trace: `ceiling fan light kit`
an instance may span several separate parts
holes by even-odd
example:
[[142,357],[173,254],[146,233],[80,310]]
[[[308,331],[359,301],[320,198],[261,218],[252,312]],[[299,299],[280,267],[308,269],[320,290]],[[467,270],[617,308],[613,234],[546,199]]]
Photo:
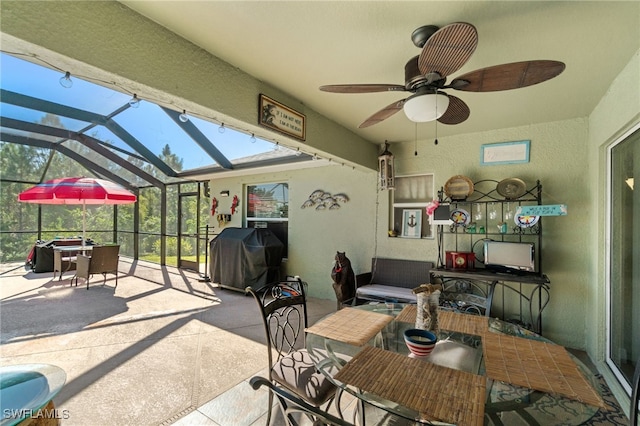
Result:
[[444,114],[448,108],[449,104],[449,98],[444,94],[439,93],[437,94],[427,94],[421,95],[417,94],[410,97],[405,101],[403,108],[404,112],[408,119],[414,122],[427,122],[436,120]]
[[486,92],[516,89],[540,83],[558,76],[566,68],[564,63],[551,60],[536,60],[497,65],[476,70],[455,78],[447,85],[447,77],[464,66],[476,49],[478,41],[477,29],[472,25],[464,22],[456,22],[440,28],[430,25],[420,27],[412,33],[411,38],[414,44],[422,49],[421,53],[408,61],[405,66],[405,84],[353,84],[325,85],[320,87],[321,91],[337,93],[369,93],[393,91],[403,91],[413,93],[408,98],[396,101],[371,115],[358,128],[364,128],[378,123],[390,117],[402,109],[409,120],[416,122],[438,121],[443,124],[453,125],[463,123],[470,115],[470,109],[463,100],[443,91],[449,89],[470,92]]

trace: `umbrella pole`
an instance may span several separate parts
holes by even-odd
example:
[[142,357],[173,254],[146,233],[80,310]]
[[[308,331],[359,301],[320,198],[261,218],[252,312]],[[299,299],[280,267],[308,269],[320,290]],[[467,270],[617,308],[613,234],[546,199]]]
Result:
[[85,254],[85,242],[86,238],[85,234],[86,230],[86,202],[87,201],[83,200],[83,219],[82,238],[82,253]]

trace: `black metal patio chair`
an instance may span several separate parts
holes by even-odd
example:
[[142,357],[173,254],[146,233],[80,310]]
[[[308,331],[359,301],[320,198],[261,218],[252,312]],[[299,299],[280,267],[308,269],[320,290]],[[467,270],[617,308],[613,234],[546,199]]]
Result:
[[[302,281],[298,278],[289,278],[285,281],[281,281],[269,284],[257,290],[247,286],[245,291],[253,296],[259,307],[265,329],[268,355],[268,379],[270,383],[279,385],[314,407],[329,406],[336,395],[337,387],[325,376],[317,370],[312,360],[304,347],[305,339],[304,331],[307,325],[307,311],[305,290]],[[267,425],[270,421],[274,394],[270,391]]]
[[250,384],[256,391],[262,386],[268,386],[270,394],[275,395],[280,405],[286,421],[289,426],[296,426],[299,424],[294,414],[301,413],[313,420],[313,426],[327,425],[330,426],[354,426],[345,420],[332,415],[310,404],[296,395],[281,387],[274,384],[267,379],[259,376],[255,376],[250,379]]

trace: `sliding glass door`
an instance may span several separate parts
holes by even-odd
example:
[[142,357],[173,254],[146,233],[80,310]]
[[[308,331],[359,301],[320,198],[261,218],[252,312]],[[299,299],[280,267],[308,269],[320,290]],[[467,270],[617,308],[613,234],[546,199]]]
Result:
[[[607,211],[608,233],[608,269],[607,292],[608,297],[607,316],[607,362],[614,372],[623,386],[629,392],[636,362],[640,357],[640,125],[638,125],[609,148],[608,153],[608,207]],[[635,184],[635,176],[639,177],[639,181]]]

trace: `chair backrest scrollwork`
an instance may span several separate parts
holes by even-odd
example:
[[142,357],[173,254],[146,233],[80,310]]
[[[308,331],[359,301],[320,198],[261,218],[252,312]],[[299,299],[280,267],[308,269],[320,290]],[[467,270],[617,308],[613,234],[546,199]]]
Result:
[[[290,278],[286,280],[269,284],[257,290],[247,286],[246,292],[251,294],[259,305],[266,333],[270,367],[281,358],[294,352],[304,344],[304,332],[307,322],[307,314],[305,290],[302,281],[298,278]],[[273,359],[273,351],[277,355]]]

